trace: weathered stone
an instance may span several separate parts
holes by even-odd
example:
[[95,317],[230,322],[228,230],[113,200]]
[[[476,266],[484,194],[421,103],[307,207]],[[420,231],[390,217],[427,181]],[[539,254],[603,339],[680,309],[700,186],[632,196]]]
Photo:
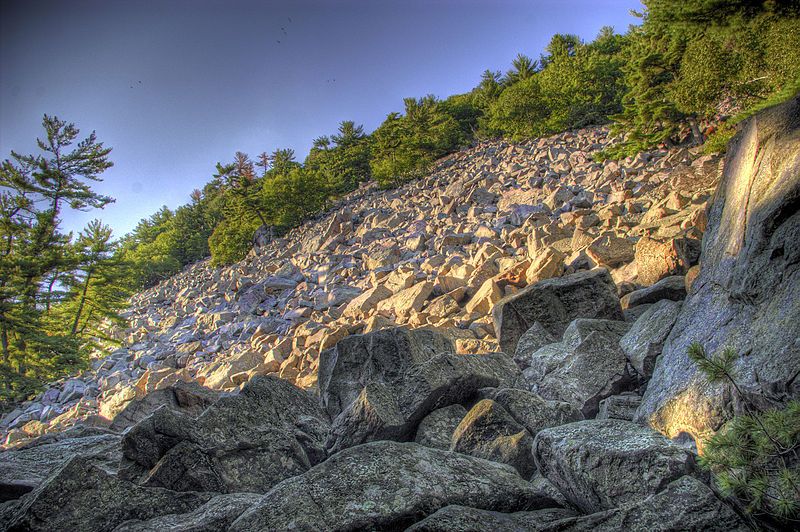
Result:
[[130,468],[130,474],[145,471],[140,480],[147,485],[174,489],[231,492],[237,491],[264,492],[282,479],[301,473],[325,458],[324,443],[329,427],[326,416],[309,395],[281,379],[267,376],[260,376],[249,381],[238,395],[223,397],[195,419],[176,411],[162,408],[130,429],[123,437],[124,457],[140,469]]
[[516,422],[512,416],[500,405],[489,399],[484,399],[476,404],[461,421],[454,431],[450,450],[510,465],[516,469],[522,477],[529,478],[535,467],[530,450],[533,440],[526,428]]
[[462,355],[442,354],[423,362],[410,366],[393,382],[369,381],[356,400],[352,403],[334,420],[326,447],[333,453],[361,443],[382,439],[405,441],[412,439],[418,424],[426,415],[435,409],[468,400],[481,388],[497,386],[518,379],[519,373],[511,358],[502,353],[492,353],[483,355]]
[[362,318],[375,308],[379,302],[384,300],[392,295],[392,291],[388,288],[382,285],[378,285],[373,288],[352,299],[349,304],[345,307],[343,314],[346,316],[356,318]]
[[261,501],[236,520],[230,528],[230,532],[257,530],[316,530],[321,528],[331,530],[379,529],[402,528],[450,504],[456,504],[497,511],[510,511],[548,507],[554,504],[552,500],[534,489],[510,467],[461,454],[429,448],[413,443],[400,443],[383,441],[366,444],[341,452],[302,475],[286,480],[262,497]]
[[685,298],[687,293],[685,280],[683,276],[670,276],[662,279],[651,286],[630,292],[621,298],[622,309],[626,309],[645,304],[655,303],[661,300],[681,301]]
[[439,532],[488,530],[521,532],[525,531],[536,532],[549,529],[549,524],[574,516],[576,512],[560,508],[551,508],[533,511],[524,511],[512,513],[503,513],[456,505],[451,505],[443,508],[408,528],[406,532]]
[[467,413],[467,410],[459,404],[452,405],[435,410],[429,414],[419,423],[414,441],[421,445],[445,450],[449,449],[453,433],[458,425]]
[[74,456],[81,456],[109,468],[115,467],[121,457],[120,437],[116,435],[105,434],[78,438],[69,438],[40,445],[29,446],[21,449],[10,450],[0,453],[0,502],[17,498],[35,488],[53,471]]
[[423,281],[409,288],[405,289],[378,303],[377,308],[380,311],[389,312],[393,313],[397,316],[406,316],[413,311],[420,311],[424,303],[432,293],[434,284],[428,281]]
[[709,385],[685,354],[691,342],[700,342],[711,355],[729,346],[742,356],[736,363],[738,386],[756,403],[780,402],[800,397],[800,380],[796,377],[800,362],[800,212],[800,97],[755,115],[730,145],[722,179],[713,199],[708,218],[708,229],[703,240],[702,267],[659,357],[636,418],[673,438],[685,432],[698,440],[717,429],[727,418],[732,399],[717,386]]
[[560,337],[570,322],[578,317],[620,320],[624,319],[614,283],[608,271],[603,269],[598,269],[585,272],[581,272],[560,278],[542,281],[526,288],[511,296],[505,298],[496,304],[493,310],[494,323],[501,349],[505,352],[514,353],[520,337],[537,321],[552,335]]
[[383,382],[392,383],[403,376],[407,368],[415,364],[422,363],[441,353],[454,353],[453,345],[445,336],[429,330],[411,330],[404,328],[392,328],[361,335],[352,335],[342,340],[333,348],[322,353],[320,357],[318,374],[320,397],[323,406],[331,417],[335,417],[345,408],[356,399],[368,382]]
[[141,487],[110,475],[87,459],[79,457],[73,457],[52,474],[43,484],[23,499],[4,529],[11,531],[32,531],[77,530],[89,532],[111,531],[119,524],[132,518],[145,519],[171,513],[183,513],[191,511],[208,501],[212,495],[192,492],[179,493],[165,489]]
[[534,322],[532,326],[519,338],[514,356],[514,360],[521,369],[525,369],[530,366],[533,353],[548,344],[556,343],[557,339],[552,335],[538,322]]
[[538,470],[559,489],[569,501],[582,511],[588,513],[606,510],[637,501],[661,491],[672,481],[695,471],[695,463],[691,454],[655,431],[632,423],[618,420],[582,421],[539,431],[534,443],[534,454]]
[[126,428],[132,426],[152,413],[158,408],[164,405],[168,407],[183,411],[189,415],[194,416],[199,415],[207,407],[215,402],[220,397],[217,392],[201,386],[194,382],[184,382],[180,381],[170,387],[152,392],[142,397],[131,401],[115,416],[109,428],[112,430],[120,432]]
[[692,265],[696,263],[699,252],[699,241],[689,238],[681,238],[659,239],[647,237],[643,237],[636,243],[635,254],[639,282],[645,285],[651,285],[668,276],[684,275]]
[[626,264],[634,260],[634,243],[628,239],[612,235],[607,235],[596,238],[586,249],[586,253],[597,265],[608,268],[614,268],[621,265]]
[[564,401],[573,405],[587,418],[595,417],[600,401],[609,396],[633,389],[638,381],[619,345],[620,338],[629,330],[630,324],[620,321],[579,319],[572,322],[565,332],[562,342],[543,347],[532,355],[530,367],[524,371],[524,375],[532,390],[546,399]]
[[636,321],[631,328],[620,340],[619,344],[632,366],[643,379],[648,380],[652,374],[657,359],[660,355],[665,341],[673,327],[680,311],[682,303],[668,300],[662,300],[648,308]]
[[543,429],[582,420],[583,416],[579,410],[568,403],[559,401],[548,401],[529,391],[511,388],[501,388],[490,397],[508,412],[514,420],[523,426],[534,436]]
[[641,397],[637,394],[623,394],[610,396],[600,402],[598,414],[595,419],[601,420],[606,419],[616,419],[628,421],[632,421],[635,416],[636,411],[641,403]]
[[206,503],[189,513],[164,515],[146,520],[137,519],[126,521],[114,529],[114,532],[147,532],[168,530],[172,532],[214,532],[227,529],[229,525],[245,511],[261,499],[261,495],[248,493],[223,494],[212,498]]

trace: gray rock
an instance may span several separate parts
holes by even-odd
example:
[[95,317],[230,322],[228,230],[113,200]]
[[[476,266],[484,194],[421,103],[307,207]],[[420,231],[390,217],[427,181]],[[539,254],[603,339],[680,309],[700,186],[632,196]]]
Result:
[[443,508],[408,528],[407,532],[489,531],[518,532],[536,532],[540,530],[547,530],[548,524],[572,517],[576,515],[575,511],[559,508],[551,508],[533,511],[526,511],[511,513],[503,513],[456,505],[451,505]]
[[630,505],[586,516],[569,518],[554,522],[549,526],[542,529],[548,531],[582,531],[589,532],[602,531],[615,532],[620,530],[669,532],[679,530],[724,532],[731,531],[746,531],[750,529],[732,509],[717,498],[705,484],[690,476],[684,476],[668,485],[663,491]]
[[491,510],[511,512],[523,509],[536,509],[553,506],[553,501],[536,490],[510,467],[466,455],[425,447],[417,444],[382,441],[367,444],[345,450],[301,475],[284,481],[262,497],[261,501],[236,520],[230,528],[230,532],[258,530],[314,530],[401,529],[447,505],[456,504]]
[[120,438],[118,435],[104,434],[80,438],[72,438],[8,451],[0,453],[0,502],[17,498],[35,488],[56,469],[74,456],[82,456],[108,468],[114,468],[121,458]]
[[620,338],[629,330],[630,324],[620,321],[584,319],[578,319],[571,323],[564,334],[563,342],[544,347],[532,355],[530,367],[523,373],[532,390],[546,399],[568,402],[579,410],[585,418],[592,418],[597,414],[600,401],[609,396],[634,389],[638,380],[619,345]]
[[285,478],[302,473],[325,458],[324,441],[329,429],[327,417],[309,394],[276,377],[260,376],[249,381],[238,395],[223,397],[208,408],[197,418],[163,407],[130,429],[123,437],[123,453],[130,464],[125,473],[125,478],[137,478],[146,485],[182,490],[265,492]]
[[534,472],[535,466],[530,450],[533,439],[525,427],[516,422],[512,416],[499,404],[489,399],[485,399],[478,402],[461,421],[454,431],[450,450],[510,465],[516,469],[525,479]]
[[591,513],[606,510],[637,501],[661,491],[672,481],[695,471],[695,463],[692,455],[663,436],[645,427],[620,420],[583,421],[543,430],[536,437],[533,450],[537,466],[542,475],[553,483],[571,503],[584,512]]
[[599,420],[608,419],[616,419],[628,421],[632,421],[635,416],[636,411],[641,403],[641,396],[634,394],[621,394],[608,397],[600,402],[598,414],[595,419]]
[[522,425],[534,436],[542,429],[582,420],[583,416],[579,410],[568,403],[561,401],[552,401],[546,400],[534,393],[524,390],[509,388],[503,388],[493,394],[492,398],[506,410],[516,422]]
[[597,269],[565,276],[541,281],[499,301],[493,308],[494,323],[502,352],[515,353],[519,339],[537,320],[545,330],[556,337],[560,337],[570,322],[577,318],[592,318],[618,320],[624,319],[614,282],[606,269]]
[[665,277],[652,285],[629,293],[621,298],[622,309],[626,309],[645,304],[655,303],[662,300],[682,301],[687,295],[685,279],[683,275]]
[[412,439],[421,420],[435,409],[469,400],[482,388],[496,386],[514,381],[519,377],[519,371],[511,359],[503,353],[491,353],[484,355],[464,355],[442,354],[404,368],[392,383],[368,382],[357,399],[353,402],[334,420],[326,446],[331,454],[365,442],[383,439],[406,441]]
[[619,341],[619,345],[634,368],[643,379],[648,380],[652,374],[657,358],[661,354],[664,343],[677,319],[682,303],[668,300],[663,300],[656,303],[643,313],[641,317],[635,322],[631,328]]
[[708,229],[704,236],[700,272],[657,361],[636,419],[671,437],[686,433],[697,439],[720,427],[732,409],[740,408],[717,386],[709,385],[686,356],[687,346],[698,341],[712,354],[730,346],[742,355],[736,364],[739,385],[752,401],[765,405],[800,398],[800,380],[796,377],[800,362],[800,193],[800,97],[788,102],[755,115],[730,144],[723,175],[708,213]]
[[467,413],[467,410],[459,404],[449,406],[435,410],[429,414],[422,420],[418,426],[416,435],[414,441],[418,444],[439,449],[448,450],[450,446],[451,441],[454,430]]
[[520,368],[523,370],[530,366],[532,354],[546,345],[555,343],[559,340],[551,334],[538,322],[538,321],[533,323],[529,329],[519,338],[514,355],[514,360]]
[[114,418],[109,428],[115,431],[120,432],[140,421],[165,404],[167,407],[182,411],[191,416],[196,416],[202,413],[207,407],[215,402],[220,397],[217,392],[201,386],[194,381],[188,382],[179,381],[173,385],[150,393],[141,398],[130,401]]
[[226,529],[237,518],[245,511],[261,499],[261,495],[248,493],[235,493],[216,496],[198,508],[188,513],[164,515],[146,520],[136,519],[124,522],[116,528],[113,532],[147,532],[168,530],[172,532],[215,532]]
[[186,513],[202,505],[211,498],[211,494],[191,492],[179,493],[164,489],[141,487],[108,474],[89,460],[81,457],[73,457],[59,468],[40,486],[21,500],[10,520],[5,523],[0,522],[0,528],[11,531],[31,531],[78,530],[82,532],[100,532],[113,530],[118,524],[134,518],[145,519],[171,513]]
[[399,327],[377,331],[363,335],[351,335],[339,341],[334,347],[324,351],[319,357],[318,383],[322,404],[332,418],[336,416],[356,399],[368,382],[381,382],[392,384],[402,375],[409,366],[426,361],[439,354],[455,352],[453,345],[446,337],[430,330],[423,329],[411,330]]

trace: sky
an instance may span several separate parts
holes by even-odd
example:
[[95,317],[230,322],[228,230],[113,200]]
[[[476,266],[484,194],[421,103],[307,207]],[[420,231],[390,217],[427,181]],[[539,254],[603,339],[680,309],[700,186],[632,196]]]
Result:
[[189,194],[210,180],[217,162],[229,162],[237,150],[254,155],[289,147],[302,162],[316,136],[334,133],[341,120],[353,120],[372,132],[390,111],[402,111],[402,98],[430,94],[443,97],[468,91],[477,84],[484,69],[507,70],[518,52],[537,58],[554,33],[573,33],[590,42],[606,24],[621,34],[638,21],[629,11],[642,8],[638,0],[359,0],[225,1],[199,0],[2,0],[0,15],[0,159],[8,158],[11,151],[34,153],[44,113],[75,123],[83,136],[94,130],[99,140],[112,149],[111,159],[115,164],[93,188],[117,199],[102,211],[64,214],[64,229],[77,231],[93,218],[102,218],[120,236],[164,205],[174,208],[189,201]]

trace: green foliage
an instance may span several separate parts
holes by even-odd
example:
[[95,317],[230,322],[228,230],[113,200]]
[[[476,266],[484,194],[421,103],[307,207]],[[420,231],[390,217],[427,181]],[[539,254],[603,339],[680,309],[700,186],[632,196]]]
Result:
[[316,174],[315,178],[324,188],[328,195],[335,196],[345,194],[355,189],[362,183],[369,180],[371,176],[370,165],[370,145],[361,125],[356,126],[353,121],[344,121],[339,124],[338,133],[329,137],[325,136],[317,138],[305,162],[305,169]]
[[382,187],[392,187],[425,174],[434,160],[458,149],[466,141],[459,122],[448,112],[448,108],[431,95],[419,99],[409,98],[404,99],[405,115],[391,113],[372,136],[372,158],[370,162],[373,177]]
[[621,53],[625,45],[625,37],[614,35],[610,28],[604,28],[596,40],[588,45],[581,43],[577,37],[570,35],[554,35],[547,49],[548,53],[541,60],[542,69],[525,76],[506,77],[506,88],[491,103],[488,110],[488,128],[493,131],[500,131],[516,139],[542,136],[566,130],[606,122],[609,115],[619,112],[621,98],[625,88],[621,68],[623,62]]
[[87,325],[90,315],[95,325],[103,318],[116,318],[116,311],[123,306],[125,294],[116,290],[111,281],[113,245],[110,229],[97,221],[92,222],[76,239],[60,231],[61,215],[65,208],[84,210],[103,207],[114,199],[93,192],[89,183],[101,180],[100,175],[113,164],[107,157],[111,150],[98,141],[94,133],[78,141],[79,131],[73,124],[45,115],[42,123],[46,137],[38,140],[39,154],[21,155],[13,151],[0,170],[0,295],[0,399],[19,398],[35,390],[41,382],[86,367],[87,356],[100,327]]
[[692,343],[686,354],[710,382],[723,382],[732,385],[745,406],[747,413],[733,417],[723,428],[704,442],[704,454],[700,458],[701,465],[713,473],[717,484],[725,495],[734,496],[745,502],[748,511],[758,518],[766,520],[780,527],[795,527],[800,519],[800,401],[789,402],[784,408],[758,412],[742,392],[736,380],[735,363],[737,359],[737,352],[728,346],[719,354],[710,357],[700,343]]
[[212,258],[212,264],[216,265],[232,263],[242,259],[252,247],[252,241],[255,232],[261,224],[258,220],[253,218],[241,220],[234,218],[225,218],[218,224],[209,238],[209,246]]

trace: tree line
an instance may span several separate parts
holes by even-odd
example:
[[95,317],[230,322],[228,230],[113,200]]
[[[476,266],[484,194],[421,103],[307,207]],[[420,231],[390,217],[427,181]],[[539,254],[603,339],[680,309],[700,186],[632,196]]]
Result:
[[[79,142],[76,126],[46,115],[43,122],[46,138],[39,141],[40,155],[11,154],[0,171],[0,327],[2,391],[25,391],[42,381],[84,366],[89,352],[108,339],[100,326],[113,320],[130,292],[158,283],[193,262],[209,257],[215,265],[232,263],[247,255],[257,228],[267,226],[281,234],[368,181],[389,189],[426,174],[435,160],[482,139],[503,137],[520,140],[592,125],[609,124],[620,141],[598,157],[621,158],[653,147],[704,142],[718,150],[733,133],[732,124],[749,113],[800,91],[800,7],[790,0],[646,0],[640,23],[621,35],[606,27],[588,44],[574,35],[556,34],[538,59],[519,54],[506,72],[485,70],[473,90],[441,99],[431,96],[404,99],[402,113],[390,113],[371,134],[352,121],[342,121],[335,133],[315,138],[308,156],[300,163],[291,149],[266,150],[254,157],[238,151],[230,161],[218,162],[206,186],[192,192],[190,202],[173,210],[163,207],[118,241],[101,222],[94,222],[76,236],[59,230],[62,210],[101,208],[113,200],[92,191],[90,184],[112,165],[108,150],[92,134]],[[724,117],[723,125],[708,125]]]

